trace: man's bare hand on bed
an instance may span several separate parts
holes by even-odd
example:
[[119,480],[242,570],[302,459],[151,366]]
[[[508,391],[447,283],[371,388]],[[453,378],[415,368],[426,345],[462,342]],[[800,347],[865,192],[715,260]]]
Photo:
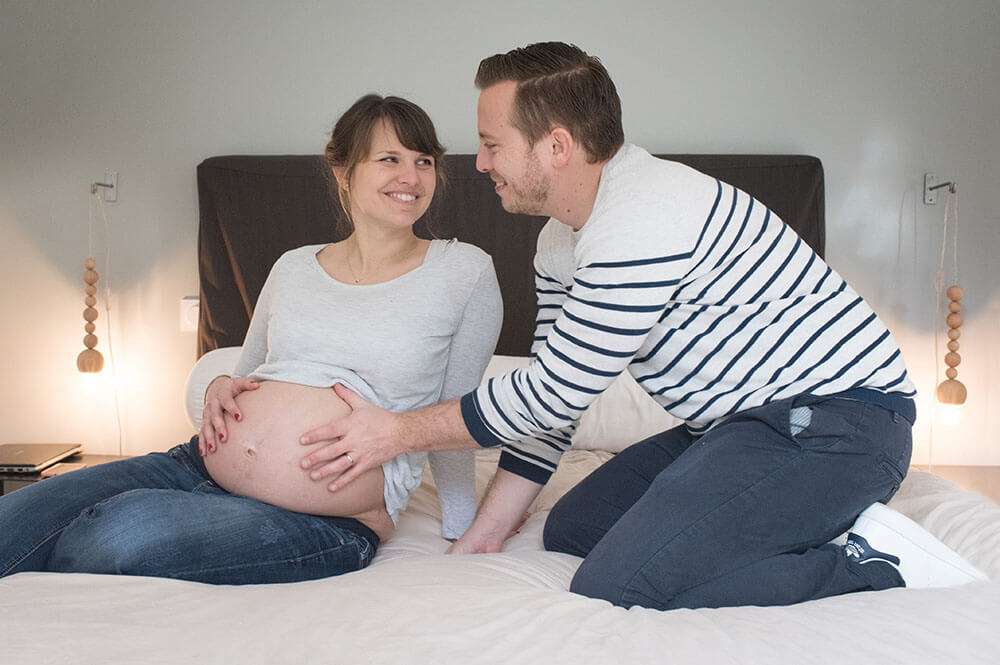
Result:
[[528,509],[543,486],[501,468],[496,473],[491,481],[475,519],[463,536],[448,548],[447,554],[469,554],[499,552],[507,539],[516,533],[529,516]]
[[231,377],[222,375],[212,380],[206,390],[205,403],[199,435],[199,453],[203,456],[216,450],[217,443],[225,443],[228,436],[225,424],[224,414],[228,413],[237,421],[242,420],[242,415],[235,401],[235,397],[242,392],[259,388],[260,384],[246,377]]
[[343,385],[335,384],[334,391],[353,409],[351,414],[305,433],[299,441],[304,445],[328,442],[302,459],[301,464],[313,480],[320,481],[336,475],[328,487],[332,493],[344,487],[364,473],[401,454],[433,450],[454,450],[475,448],[478,444],[469,436],[462,420],[457,400],[404,413],[394,413],[371,404]]

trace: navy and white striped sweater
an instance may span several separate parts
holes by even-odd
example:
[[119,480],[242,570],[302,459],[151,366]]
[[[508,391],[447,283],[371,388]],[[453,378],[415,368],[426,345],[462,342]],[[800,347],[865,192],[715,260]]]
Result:
[[778,217],[746,193],[681,164],[658,159],[638,147],[626,145],[605,165],[592,214],[579,232],[553,219],[540,232],[535,263],[539,311],[531,365],[494,379],[461,400],[466,428],[482,446],[503,444],[501,467],[537,482],[545,482],[568,447],[580,415],[626,368],[655,400],[697,434],[734,413],[801,393],[830,394],[861,388],[907,401],[915,394],[898,347],[889,332],[862,298]]

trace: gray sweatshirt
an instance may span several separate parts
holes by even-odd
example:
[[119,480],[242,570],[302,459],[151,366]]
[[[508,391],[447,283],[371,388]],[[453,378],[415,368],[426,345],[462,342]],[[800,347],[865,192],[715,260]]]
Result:
[[[273,380],[322,387],[342,383],[370,402],[393,412],[410,410],[460,396],[477,387],[496,344],[502,318],[502,300],[491,258],[477,247],[454,240],[432,240],[423,265],[395,279],[375,285],[349,285],[333,279],[320,265],[316,256],[326,245],[310,245],[287,252],[276,261],[259,296],[235,373],[261,381]],[[441,499],[445,537],[459,537],[474,517],[476,502],[472,452],[431,453],[431,465]],[[394,521],[406,506],[410,493],[419,485],[427,453],[404,454],[383,464],[386,508]]]

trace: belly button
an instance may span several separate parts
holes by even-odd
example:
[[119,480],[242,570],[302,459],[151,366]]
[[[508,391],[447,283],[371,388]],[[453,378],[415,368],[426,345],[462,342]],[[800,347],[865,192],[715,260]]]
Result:
[[256,451],[252,448],[245,448],[245,453],[248,458],[254,458],[256,455]]

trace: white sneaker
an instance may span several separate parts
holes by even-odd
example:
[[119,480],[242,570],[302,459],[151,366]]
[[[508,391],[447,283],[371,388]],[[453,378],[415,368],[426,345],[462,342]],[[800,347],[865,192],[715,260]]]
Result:
[[861,513],[848,535],[844,549],[846,557],[856,563],[862,565],[877,561],[888,563],[896,567],[907,588],[923,588],[956,586],[976,581],[989,580],[987,576],[915,522],[880,503],[875,503]]

